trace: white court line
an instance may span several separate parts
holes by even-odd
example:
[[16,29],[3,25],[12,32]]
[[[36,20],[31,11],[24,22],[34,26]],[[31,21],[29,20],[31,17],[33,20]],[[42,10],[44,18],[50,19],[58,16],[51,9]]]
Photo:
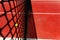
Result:
[[56,15],[60,15],[60,13],[31,13],[34,14],[47,14]]
[[[27,38],[27,40],[60,40],[60,39],[41,39],[31,38]],[[23,40],[25,38],[18,38],[20,39],[16,38],[12,38],[14,39],[8,38],[4,39],[7,40]],[[2,36],[1,38],[0,36],[0,40],[3,40]]]
[[[9,38],[5,38],[5,40],[21,40],[19,39],[23,40],[23,38],[18,38],[20,39],[16,38],[12,38],[14,39]],[[3,37],[0,37],[0,40],[3,40]]]
[[[38,12],[40,13],[33,13],[35,12],[31,13],[32,14],[53,14],[60,15],[60,13],[42,13]],[[5,14],[2,12],[0,12],[0,14]],[[20,13],[19,11],[19,14],[23,14],[25,13]],[[14,11],[13,14],[16,14]],[[9,14],[11,13],[6,13]]]

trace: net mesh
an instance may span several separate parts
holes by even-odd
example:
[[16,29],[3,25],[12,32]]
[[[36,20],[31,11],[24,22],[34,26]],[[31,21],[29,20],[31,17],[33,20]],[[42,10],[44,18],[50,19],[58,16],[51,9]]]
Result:
[[[24,16],[25,16],[24,13],[24,0],[0,0],[0,37],[3,37],[3,40],[4,40],[8,37],[11,37],[11,39],[16,38],[20,39],[18,38],[24,38],[24,25],[25,27],[24,19],[25,21]],[[17,25],[17,26],[16,27],[16,25]]]

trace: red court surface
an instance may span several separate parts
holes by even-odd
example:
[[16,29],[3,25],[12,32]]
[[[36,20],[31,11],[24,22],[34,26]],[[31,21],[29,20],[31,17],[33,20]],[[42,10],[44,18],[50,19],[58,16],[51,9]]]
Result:
[[36,1],[32,0],[31,4],[32,3],[33,14],[35,23],[35,25],[37,36],[38,39],[54,39],[59,40],[60,38],[60,0],[34,0]]
[[[50,1],[50,0],[48,1],[48,0],[44,0],[43,1],[42,0],[41,1],[40,0],[38,1],[38,0],[35,0],[35,1],[31,0],[31,4],[32,4],[33,16],[34,17],[35,27],[36,28],[37,37],[38,39],[56,39],[59,40],[60,37],[60,3],[59,0],[56,0],[54,1],[54,0],[52,0]],[[0,17],[0,28],[2,28],[7,22],[5,16]],[[4,37],[7,35],[7,33],[9,33],[10,28],[8,27],[8,25],[3,29],[1,33],[4,35]],[[10,8],[8,2],[4,3],[6,9],[6,11],[10,10]],[[0,13],[1,16],[3,14],[4,11],[1,4],[0,4],[0,12],[2,12],[2,13]],[[11,16],[10,12],[7,14],[8,20],[11,20],[12,16]],[[9,24],[12,27],[14,24],[12,20]],[[12,34],[14,34],[15,31],[15,27],[12,29]],[[13,5],[13,2],[11,2],[11,6],[12,6],[12,8],[14,8],[14,6],[12,6]],[[15,16],[13,20],[16,22],[16,19],[17,19]],[[11,34],[8,35],[7,37],[11,37]],[[14,37],[16,37],[16,33]],[[18,32],[18,29],[17,29],[17,32]],[[12,10],[14,12],[14,10]],[[31,24],[33,24],[32,22]],[[21,31],[23,31],[22,29]],[[32,19],[29,19],[32,20]],[[23,6],[23,5],[22,5]],[[16,11],[17,11],[17,10]],[[14,13],[15,14],[15,13]],[[18,16],[17,16],[18,17]],[[32,17],[31,18],[32,18]],[[30,22],[30,21],[29,21]],[[19,22],[18,22],[19,23]],[[7,30],[8,30],[8,31]],[[30,30],[31,31],[31,30]],[[19,33],[18,33],[19,34]]]

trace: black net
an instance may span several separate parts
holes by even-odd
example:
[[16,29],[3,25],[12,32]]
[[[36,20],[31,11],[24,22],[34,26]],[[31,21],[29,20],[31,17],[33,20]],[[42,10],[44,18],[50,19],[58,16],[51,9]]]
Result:
[[[3,37],[3,40],[5,40],[7,38],[11,37],[11,39],[15,38],[17,38],[19,40],[19,38],[24,38],[24,28],[25,24],[24,20],[25,22],[24,16],[25,18],[24,11],[24,0],[0,0],[0,37]],[[15,39],[15,40],[16,40],[17,39]]]

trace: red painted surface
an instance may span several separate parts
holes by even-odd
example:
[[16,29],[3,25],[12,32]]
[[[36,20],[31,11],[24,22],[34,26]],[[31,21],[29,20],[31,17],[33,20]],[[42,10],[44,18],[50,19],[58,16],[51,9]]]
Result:
[[36,27],[37,37],[40,38],[59,38],[60,36],[60,15],[54,15],[42,14],[38,15],[40,14],[34,14],[35,25]]
[[[32,3],[33,15],[34,16],[34,21],[35,21],[36,34],[37,33],[37,36],[38,38],[59,38],[60,37],[60,14],[57,14],[57,13],[60,13],[60,3],[59,2],[41,2],[41,1],[38,1],[38,2],[33,2],[32,0],[31,3]],[[2,24],[6,24],[7,21],[6,20],[3,15],[0,19],[1,22],[0,22],[0,25],[1,27],[0,28],[2,28],[3,25]],[[4,28],[4,30],[2,32],[4,36],[6,35],[6,32],[9,32],[9,31],[7,31],[7,30],[10,30],[7,26]],[[9,5],[7,3],[5,8],[6,8],[6,11],[10,10]],[[0,12],[4,12],[4,10],[3,10],[2,5],[0,4]],[[35,14],[35,13],[56,13],[56,14],[53,14],[53,15],[52,14]],[[13,18],[11,17],[11,14],[7,14],[8,18],[10,20],[10,18]],[[10,25],[11,26],[15,23],[11,22]],[[14,8],[14,6],[12,6],[13,5],[13,3],[11,3],[12,8]],[[12,33],[14,33],[15,28],[14,27]],[[11,34],[10,33],[8,37],[11,37]],[[16,21],[16,18],[14,18],[14,21]],[[14,13],[14,10],[13,10]],[[15,34],[16,37],[16,34]],[[1,15],[1,13],[0,14]],[[5,22],[3,23],[3,22]],[[5,4],[5,3],[4,3]],[[8,9],[7,9],[8,8]],[[30,20],[31,20],[31,19]],[[31,21],[32,22],[32,21]],[[6,27],[7,27],[7,28]],[[31,27],[32,28],[32,27]],[[6,29],[6,30],[5,29]],[[5,30],[5,31],[4,30]],[[3,32],[4,32],[4,33]]]
[[[33,13],[35,24],[37,36],[39,38],[60,38],[60,6],[60,2],[50,2],[46,1],[48,2],[43,1],[45,2],[41,1],[36,1],[38,0],[34,1],[36,2],[32,1],[32,5]],[[39,14],[41,13],[48,13],[46,14]],[[48,14],[50,13],[57,13],[55,14]],[[57,14],[58,12],[59,14]],[[35,15],[35,13],[36,13],[36,14]]]
[[60,10],[60,2],[48,2],[50,1],[46,2],[42,1],[36,1],[38,2],[34,1],[36,2],[32,1],[32,6],[33,12],[45,12],[43,13],[47,12],[46,13],[52,12],[50,13],[57,13],[58,12],[59,14]]

